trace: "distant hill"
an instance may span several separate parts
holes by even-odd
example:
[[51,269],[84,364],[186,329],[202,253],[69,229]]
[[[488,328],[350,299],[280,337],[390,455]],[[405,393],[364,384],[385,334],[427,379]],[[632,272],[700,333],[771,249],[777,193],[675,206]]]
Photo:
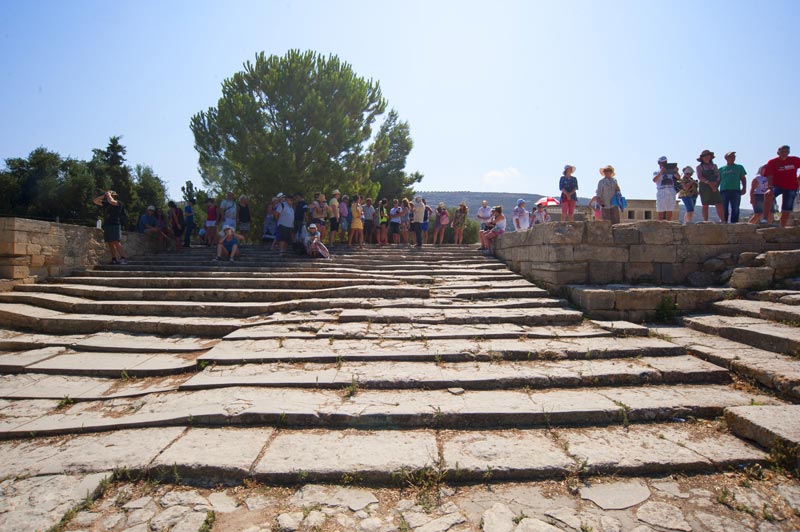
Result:
[[[505,193],[458,191],[421,191],[414,194],[425,198],[428,204],[435,208],[439,202],[444,202],[448,208],[455,208],[464,200],[469,208],[470,218],[475,219],[475,214],[480,207],[482,200],[487,200],[490,206],[502,205],[504,212],[510,212],[516,205],[518,199],[526,199],[526,207],[529,211],[533,209],[535,202],[544,196],[540,194],[524,193]],[[749,196],[743,196],[740,212],[740,221],[746,221],[752,214],[749,203]],[[699,200],[695,210],[694,222],[702,220],[700,204]],[[578,197],[578,206],[588,205],[590,198]],[[719,221],[713,206],[710,210],[710,221]],[[680,218],[682,221],[685,210],[682,203],[679,199]],[[651,199],[655,200],[655,195]]]

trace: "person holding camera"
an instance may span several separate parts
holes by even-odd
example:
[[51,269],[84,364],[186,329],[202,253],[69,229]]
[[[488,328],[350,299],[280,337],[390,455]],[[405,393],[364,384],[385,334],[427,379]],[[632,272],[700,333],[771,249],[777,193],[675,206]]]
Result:
[[111,256],[111,264],[127,264],[121,242],[121,229],[125,222],[126,215],[123,203],[118,197],[117,191],[108,190],[103,194],[93,199],[93,204],[103,207],[103,222],[104,240],[108,245]]
[[671,221],[676,204],[676,184],[678,180],[678,176],[677,163],[669,163],[666,156],[663,156],[658,159],[659,171],[654,172],[653,181],[657,187],[656,207],[658,220],[664,220]]

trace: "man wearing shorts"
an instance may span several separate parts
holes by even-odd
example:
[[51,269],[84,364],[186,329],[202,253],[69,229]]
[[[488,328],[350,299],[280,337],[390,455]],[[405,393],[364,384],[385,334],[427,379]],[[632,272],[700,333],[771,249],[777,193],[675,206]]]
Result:
[[276,208],[278,237],[279,247],[280,253],[285,253],[287,245],[292,243],[293,239],[294,217],[294,210],[291,204],[291,200],[281,193],[278,194],[279,203]]
[[768,182],[767,192],[772,192],[775,198],[782,196],[780,221],[781,227],[786,227],[791,217],[799,186],[798,179],[798,168],[800,168],[800,158],[793,156],[789,156],[790,148],[787,144],[778,148],[777,157],[768,161],[764,172]]
[[329,227],[329,246],[333,246],[334,240],[340,229],[340,214],[339,203],[340,191],[336,189],[332,191],[332,197],[328,204]]

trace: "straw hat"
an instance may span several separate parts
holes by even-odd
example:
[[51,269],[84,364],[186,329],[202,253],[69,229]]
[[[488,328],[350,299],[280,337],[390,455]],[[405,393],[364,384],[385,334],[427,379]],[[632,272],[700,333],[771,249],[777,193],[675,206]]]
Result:
[[715,153],[707,149],[706,149],[702,151],[700,155],[697,159],[698,162],[702,162],[702,158],[707,155],[710,155],[712,161],[715,157]]
[[610,170],[611,172],[611,176],[614,177],[615,175],[615,170],[613,166],[612,165],[608,165],[599,169],[600,174],[604,176],[606,170]]

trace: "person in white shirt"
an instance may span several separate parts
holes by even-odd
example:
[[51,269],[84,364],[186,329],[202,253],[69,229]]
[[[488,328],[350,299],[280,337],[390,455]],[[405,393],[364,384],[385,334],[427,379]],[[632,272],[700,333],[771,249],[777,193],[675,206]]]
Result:
[[485,200],[483,200],[480,208],[478,209],[476,217],[478,218],[480,225],[480,231],[486,230],[486,225],[490,222],[492,215],[492,209],[488,206],[488,202]]
[[520,198],[517,202],[517,206],[512,210],[512,215],[515,231],[527,231],[530,226],[530,213],[525,208],[525,200]]
[[549,214],[545,209],[543,204],[537,204],[537,209],[532,215],[534,225],[542,224],[551,222],[552,220]]

